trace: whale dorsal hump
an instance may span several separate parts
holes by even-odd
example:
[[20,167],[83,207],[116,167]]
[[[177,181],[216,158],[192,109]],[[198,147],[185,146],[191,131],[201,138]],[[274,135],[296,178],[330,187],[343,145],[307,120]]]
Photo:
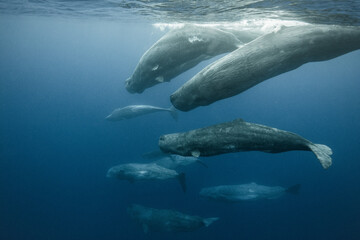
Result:
[[242,118],[238,118],[233,121],[237,122],[245,122]]
[[242,118],[238,118],[232,121],[235,123],[245,123],[245,122]]

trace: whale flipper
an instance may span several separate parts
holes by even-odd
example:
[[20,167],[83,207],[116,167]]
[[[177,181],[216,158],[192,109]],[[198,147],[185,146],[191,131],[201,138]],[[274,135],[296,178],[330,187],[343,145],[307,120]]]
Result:
[[176,108],[173,106],[172,105],[169,109],[171,115],[174,120],[177,121],[178,119],[178,114]]
[[181,173],[178,175],[178,179],[184,193],[185,193],[187,189],[186,186],[185,173]]
[[329,156],[333,154],[332,150],[328,146],[321,144],[310,144],[308,145],[311,150],[316,156],[320,162],[323,168],[326,169],[330,167],[332,163],[332,158]]
[[196,159],[196,162],[207,168],[208,168],[208,165],[206,164],[202,161],[198,159],[197,161]]
[[207,227],[211,224],[219,219],[220,218],[215,217],[213,218],[207,218],[203,220],[204,225]]

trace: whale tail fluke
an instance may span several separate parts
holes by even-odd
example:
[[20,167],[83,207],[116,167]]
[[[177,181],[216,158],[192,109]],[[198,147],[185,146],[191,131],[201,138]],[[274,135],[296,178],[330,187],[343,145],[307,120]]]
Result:
[[181,186],[182,189],[184,193],[185,193],[187,189],[186,186],[185,173],[179,173],[178,177],[177,177]]
[[169,109],[169,111],[173,119],[176,121],[178,120],[178,113],[175,107],[173,106],[172,105]]
[[330,147],[327,146],[322,144],[310,144],[308,145],[311,150],[316,156],[320,162],[323,168],[326,169],[330,167],[332,163],[332,158],[330,157],[332,154],[333,153]]
[[297,184],[292,186],[291,186],[284,191],[291,194],[298,194],[299,190],[301,186],[301,184]]
[[207,227],[211,224],[219,219],[220,218],[214,217],[213,218],[209,218],[203,219],[203,224],[204,222],[205,227]]

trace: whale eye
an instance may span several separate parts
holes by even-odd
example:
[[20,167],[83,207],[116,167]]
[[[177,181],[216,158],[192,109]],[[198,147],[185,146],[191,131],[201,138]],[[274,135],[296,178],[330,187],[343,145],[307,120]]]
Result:
[[159,140],[162,141],[166,140],[165,139],[165,137],[164,136],[160,136]]

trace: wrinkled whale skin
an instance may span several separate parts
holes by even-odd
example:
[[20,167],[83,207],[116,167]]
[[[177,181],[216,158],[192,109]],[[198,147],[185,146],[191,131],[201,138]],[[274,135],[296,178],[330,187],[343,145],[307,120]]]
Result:
[[325,61],[358,49],[360,48],[360,27],[354,27],[337,26],[327,25],[305,25],[303,26],[283,27],[279,30],[265,35],[250,42],[211,64],[206,67],[172,94],[170,98],[173,105],[178,109],[184,111],[189,111],[199,106],[205,106],[222,99],[229,98],[242,92],[265,80],[297,68],[306,63],[317,61]]
[[277,153],[295,150],[313,151],[321,163],[324,168],[328,168],[331,164],[331,156],[332,152],[330,148],[324,145],[319,144],[315,144],[304,138],[294,133],[258,124],[248,123],[241,119],[236,120],[207,127],[193,130],[187,132],[162,135],[159,140],[159,146],[162,151],[166,153],[170,153],[185,156],[211,156],[220,154],[244,151],[259,151],[271,153]]
[[223,53],[231,52],[238,48],[241,42],[234,34],[212,27],[186,25],[179,29],[171,30],[160,39],[149,49],[142,56],[131,77],[126,80],[126,89],[131,93],[141,93],[146,89],[163,82],[168,82],[173,78],[191,68],[195,66],[200,62]]

